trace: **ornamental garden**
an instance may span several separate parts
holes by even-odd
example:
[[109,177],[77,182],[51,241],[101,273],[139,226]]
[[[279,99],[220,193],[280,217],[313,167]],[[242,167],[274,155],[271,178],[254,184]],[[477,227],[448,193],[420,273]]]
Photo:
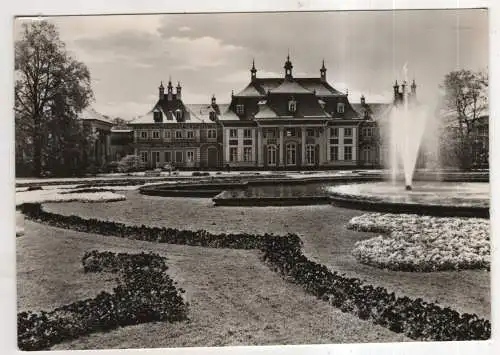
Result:
[[484,218],[484,202],[467,206],[467,213],[478,213],[482,216],[428,215],[424,204],[406,213],[383,212],[377,199],[377,211],[334,203],[330,198],[330,190],[336,186],[383,179],[383,172],[332,171],[309,173],[292,172],[268,173],[213,172],[201,175],[184,172],[175,176],[103,176],[91,179],[21,180],[16,181],[16,222],[18,301],[18,345],[21,350],[126,348],[202,346],[472,340],[490,339],[490,243],[489,218]]

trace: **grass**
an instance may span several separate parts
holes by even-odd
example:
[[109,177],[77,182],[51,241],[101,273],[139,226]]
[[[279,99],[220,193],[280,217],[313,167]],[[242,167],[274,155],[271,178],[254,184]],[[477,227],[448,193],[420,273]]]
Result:
[[105,333],[98,333],[56,345],[52,349],[92,349],[201,346],[368,342],[392,342],[410,340],[403,336],[339,311],[326,303],[306,294],[300,287],[287,282],[261,262],[256,251],[217,249],[152,243],[76,232],[42,225],[26,220],[24,237],[17,238],[18,282],[18,297],[19,311],[48,309],[80,299],[93,296],[103,289],[110,289],[114,284],[114,275],[84,274],[81,265],[81,257],[85,251],[92,249],[126,252],[152,251],[166,257],[170,274],[186,292],[186,297],[190,304],[189,321],[174,324],[166,323],[152,323],[126,327]]
[[375,234],[347,230],[346,225],[350,219],[363,213],[359,211],[344,209],[328,205],[322,206],[272,207],[214,207],[210,199],[169,198],[142,196],[135,192],[126,192],[127,200],[118,202],[85,204],[77,203],[47,204],[47,209],[65,214],[76,214],[81,216],[112,220],[125,223],[175,227],[186,229],[205,229],[212,232],[242,231],[261,233],[266,232],[284,234],[288,232],[298,233],[304,242],[304,252],[308,257],[342,273],[359,278],[373,285],[386,287],[390,291],[413,298],[420,298],[446,306],[450,306],[460,312],[477,313],[480,317],[490,319],[490,272],[481,270],[448,271],[427,273],[413,273],[384,270],[361,264],[350,254],[356,241],[372,238]]

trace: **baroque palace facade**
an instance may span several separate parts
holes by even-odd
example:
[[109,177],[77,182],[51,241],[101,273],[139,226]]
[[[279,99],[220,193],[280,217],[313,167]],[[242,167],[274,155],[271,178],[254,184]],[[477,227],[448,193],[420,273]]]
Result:
[[174,92],[169,80],[166,94],[162,83],[159,88],[159,99],[150,112],[130,123],[134,133],[134,151],[148,167],[153,168],[169,163],[181,168],[287,169],[302,169],[348,167],[374,167],[380,164],[380,155],[374,118],[390,106],[385,104],[369,105],[362,96],[359,104],[351,104],[346,93],[339,92],[327,82],[324,61],[318,77],[293,77],[293,66],[288,55],[285,63],[283,77],[258,78],[254,62],[250,71],[250,83],[237,94],[232,93],[230,104],[218,104],[214,95],[210,104],[192,105],[182,103],[180,83]]

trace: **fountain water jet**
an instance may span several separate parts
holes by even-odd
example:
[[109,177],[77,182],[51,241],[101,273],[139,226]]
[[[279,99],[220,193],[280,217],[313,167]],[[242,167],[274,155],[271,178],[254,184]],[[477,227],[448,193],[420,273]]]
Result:
[[402,168],[406,190],[412,190],[413,178],[420,149],[425,129],[429,115],[425,106],[417,105],[415,101],[414,92],[410,94],[407,89],[407,65],[403,66],[404,80],[401,93],[399,93],[399,87],[396,81],[395,88],[395,94],[402,98],[395,97],[394,105],[389,116],[388,138],[390,159],[389,160],[392,183],[396,183],[399,172]]

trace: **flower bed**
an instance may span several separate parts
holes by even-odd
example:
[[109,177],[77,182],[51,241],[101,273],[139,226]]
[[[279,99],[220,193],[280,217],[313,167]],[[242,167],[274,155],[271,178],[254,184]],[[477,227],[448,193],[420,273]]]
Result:
[[325,266],[308,260],[301,252],[300,240],[297,236],[286,238],[271,238],[263,245],[263,260],[270,264],[275,271],[279,271],[286,278],[300,285],[308,292],[342,310],[353,314],[360,318],[388,328],[396,333],[402,333],[411,338],[417,340],[449,341],[454,340],[482,340],[489,339],[491,334],[491,324],[488,320],[480,319],[476,314],[461,314],[449,308],[443,308],[435,304],[426,302],[421,299],[413,300],[407,297],[396,297],[394,293],[388,293],[385,288],[366,285],[356,278],[348,278],[331,271]]
[[55,189],[51,190],[45,190],[29,191],[16,193],[16,206],[19,206],[28,203],[57,202],[71,202],[75,201],[86,202],[109,202],[125,200],[125,196],[108,191],[101,191],[97,192],[93,191],[83,192],[78,192],[62,191]]
[[[360,318],[388,328],[394,332],[403,333],[414,340],[478,340],[489,339],[491,332],[491,323],[487,320],[481,319],[475,314],[460,314],[448,307],[443,308],[435,304],[426,302],[419,298],[415,300],[405,297],[396,297],[394,293],[389,293],[385,288],[368,285],[356,278],[349,278],[330,271],[326,266],[308,260],[301,252],[302,242],[296,234],[281,236],[269,234],[262,235],[244,234],[212,234],[206,231],[191,231],[143,226],[129,226],[119,223],[82,218],[77,216],[65,216],[44,211],[38,203],[22,206],[22,210],[28,218],[59,227],[80,231],[149,241],[212,247],[261,249],[263,261],[279,272],[290,281],[300,285],[308,292],[342,310],[353,314]],[[116,268],[115,262],[109,262],[104,268]]]
[[392,270],[425,272],[443,270],[476,269],[490,269],[490,240],[489,235],[490,225],[488,219],[435,217],[413,215],[370,213],[352,219],[348,224],[348,228],[360,231],[380,233],[383,235],[356,243],[352,253],[361,263]]
[[87,299],[57,308],[49,312],[22,312],[18,314],[18,345],[21,350],[42,350],[62,341],[76,338],[93,332],[110,330],[122,326],[157,321],[164,321],[173,322],[187,319],[188,305],[181,295],[185,291],[176,287],[172,279],[165,273],[168,268],[165,263],[165,259],[155,254],[139,254],[135,255],[93,251],[85,254],[82,260],[85,272],[114,272],[119,274],[118,285],[114,288],[113,293],[102,292],[92,299]]
[[20,207],[25,216],[34,220],[54,226],[83,232],[141,240],[153,242],[220,248],[247,249],[258,249],[267,238],[271,236],[270,234],[258,235],[247,233],[228,233],[214,234],[204,230],[193,231],[187,230],[181,230],[174,228],[164,228],[144,226],[133,226],[120,223],[105,221],[94,219],[87,219],[72,215],[66,216],[44,211],[40,204],[25,204]]

